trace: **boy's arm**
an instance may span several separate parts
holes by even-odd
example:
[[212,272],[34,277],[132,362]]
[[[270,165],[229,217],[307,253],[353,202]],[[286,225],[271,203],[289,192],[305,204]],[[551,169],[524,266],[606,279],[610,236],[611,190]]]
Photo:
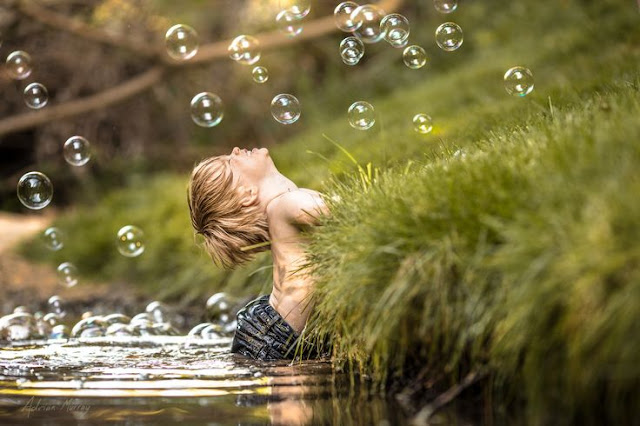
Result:
[[324,215],[330,215],[330,211],[326,205],[318,192],[306,189],[299,189],[286,194],[283,198],[280,204],[279,213],[286,220],[291,223],[298,225],[317,225],[319,221],[319,216]]

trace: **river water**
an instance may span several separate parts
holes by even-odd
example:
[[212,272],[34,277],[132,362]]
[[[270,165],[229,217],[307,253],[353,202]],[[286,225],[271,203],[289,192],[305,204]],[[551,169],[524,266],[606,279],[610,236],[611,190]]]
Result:
[[206,340],[185,336],[113,336],[19,342],[0,347],[0,423],[23,424],[86,424],[107,421],[125,424],[151,424],[170,423],[226,425],[281,424],[395,425],[408,423],[407,415],[396,400],[367,391],[366,386],[350,383],[349,374],[336,371],[328,360],[261,362],[246,359],[229,352],[231,338]]

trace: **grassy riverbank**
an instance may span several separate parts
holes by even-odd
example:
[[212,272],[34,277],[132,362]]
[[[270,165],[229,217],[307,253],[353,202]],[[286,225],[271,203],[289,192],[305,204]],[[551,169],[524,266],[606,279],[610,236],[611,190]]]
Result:
[[[399,60],[390,65],[372,54],[372,64],[350,80],[323,89],[316,99],[317,106],[344,104],[344,112],[354,100],[367,100],[376,107],[377,123],[369,132],[351,130],[343,114],[335,119],[334,108],[314,108],[311,129],[270,150],[280,170],[300,185],[327,191],[333,216],[314,233],[310,257],[317,279],[317,305],[311,323],[314,336],[332,336],[336,362],[353,363],[382,381],[413,374],[416,364],[442,388],[457,383],[469,372],[483,373],[498,405],[525,404],[532,423],[622,423],[634,412],[640,374],[638,354],[640,227],[640,119],[640,16],[632,1],[563,1],[553,6],[497,1],[490,5],[470,1],[453,17],[465,30],[465,45],[450,55],[431,49],[432,62],[424,71],[407,70]],[[52,255],[34,241],[23,251],[52,263],[72,260],[87,277],[139,284],[161,298],[201,299],[220,289],[243,294],[268,288],[271,277],[268,252],[246,267],[232,273],[216,270],[193,242],[185,199],[186,175],[133,179],[128,188],[105,196],[98,205],[68,213],[57,224],[69,235],[65,249]],[[137,259],[122,258],[115,249],[114,234],[125,224],[138,224],[147,232],[147,251]],[[536,89],[524,99],[507,96],[502,85],[503,71],[515,65],[526,65],[534,74]],[[411,116],[424,111],[434,117],[434,131],[426,136],[412,131]],[[386,85],[396,77],[397,88],[384,97],[358,88]],[[411,30],[416,43],[432,46],[432,31]],[[362,165],[360,173],[348,155]],[[329,94],[344,94],[342,102]]]

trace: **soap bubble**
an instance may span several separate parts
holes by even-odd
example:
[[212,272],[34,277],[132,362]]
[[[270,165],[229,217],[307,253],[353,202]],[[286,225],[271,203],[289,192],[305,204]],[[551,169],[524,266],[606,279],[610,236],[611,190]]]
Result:
[[359,6],[350,14],[350,19],[356,23],[357,29],[353,31],[354,35],[361,39],[363,42],[371,44],[379,42],[385,36],[381,28],[380,23],[385,16],[385,12],[377,6],[369,4],[365,5]]
[[21,80],[26,78],[30,75],[32,71],[31,62],[31,58],[29,54],[23,51],[14,51],[8,55],[6,60],[7,70],[10,76],[15,79]]
[[59,324],[54,326],[53,325],[51,332],[49,336],[50,339],[60,339],[67,338],[70,336],[70,332],[69,327],[63,324]]
[[131,326],[127,324],[121,323],[113,323],[108,325],[105,332],[105,336],[133,336],[133,331]]
[[200,334],[203,339],[218,339],[224,336],[225,332],[223,326],[219,324],[210,324],[203,328]]
[[24,90],[24,100],[26,105],[30,108],[34,109],[38,109],[42,108],[47,105],[48,99],[48,92],[45,86],[40,83],[35,82],[28,85]]
[[279,94],[274,97],[271,103],[271,113],[275,120],[283,124],[291,124],[295,122],[299,119],[301,112],[300,105],[298,99],[292,95],[288,94]]
[[432,119],[429,115],[422,113],[417,113],[413,118],[414,130],[419,133],[424,134],[431,132],[433,127],[432,123]]
[[352,20],[351,17],[352,12],[359,6],[357,3],[350,1],[340,3],[335,9],[334,12],[334,20],[337,27],[341,30],[345,32],[352,32],[359,28],[357,27],[362,24],[362,21],[357,22]]
[[340,54],[342,59],[345,64],[350,65],[356,65],[363,56],[365,47],[361,40],[355,37],[345,37],[340,44]]
[[311,7],[311,0],[280,0],[280,9],[285,10],[289,12],[295,17],[300,19],[305,17],[310,11]]
[[131,318],[123,314],[119,313],[115,313],[104,316],[103,319],[105,326],[107,326],[118,323],[123,324],[128,324],[131,320]]
[[303,29],[302,18],[295,15],[289,10],[283,10],[277,14],[276,19],[276,23],[282,32],[291,37],[294,37],[302,32]]
[[58,295],[54,295],[48,299],[48,303],[49,309],[53,310],[53,312],[63,317],[66,315],[64,308],[64,302]]
[[188,332],[188,336],[192,337],[201,338],[201,333],[203,329],[204,329],[212,323],[206,322],[205,323],[201,323],[195,326]]
[[517,66],[508,70],[504,75],[505,89],[511,95],[523,97],[530,93],[533,90],[534,86],[533,76],[530,70],[524,67]]
[[169,308],[164,304],[158,301],[153,301],[147,305],[145,310],[153,319],[157,323],[163,323],[168,321],[170,316]]
[[76,166],[83,166],[89,161],[91,156],[90,147],[90,143],[83,136],[73,136],[64,143],[63,150],[64,159],[71,165]]
[[435,32],[436,44],[442,49],[446,51],[453,51],[459,48],[463,42],[463,33],[461,27],[452,22],[447,22],[440,25]]
[[223,103],[219,96],[210,92],[202,92],[193,97],[191,104],[191,115],[194,123],[202,127],[213,127],[219,124],[223,118]]
[[259,50],[260,45],[258,40],[254,37],[246,35],[240,35],[231,42],[228,48],[228,52],[232,60],[245,65],[253,65],[260,59],[261,53]]
[[143,253],[145,249],[144,238],[144,233],[139,227],[128,225],[123,227],[118,231],[117,238],[117,246],[119,253],[126,257],[136,257]]
[[20,201],[23,205],[30,209],[36,210],[44,208],[51,202],[53,195],[53,187],[51,182],[47,176],[42,173],[35,171],[24,174],[20,179],[17,186],[17,194]]
[[402,15],[398,14],[389,14],[383,18],[380,24],[381,31],[384,35],[385,40],[394,46],[397,46],[406,43],[410,33],[410,29],[408,19]]
[[225,292],[221,292],[213,295],[207,300],[206,304],[206,308],[207,316],[210,321],[217,321],[228,322],[229,318],[232,314],[233,302],[229,296]]
[[165,41],[167,52],[173,59],[180,60],[187,60],[193,57],[197,53],[199,45],[197,32],[193,28],[187,25],[178,24],[173,26],[166,32]]
[[57,270],[58,278],[61,283],[67,287],[71,287],[75,286],[78,282],[78,271],[76,267],[72,263],[68,262],[64,262],[58,266]]
[[357,101],[350,106],[348,110],[348,119],[351,126],[356,129],[361,130],[366,130],[372,127],[375,123],[375,115],[373,106],[367,102],[363,101]]
[[105,325],[103,320],[101,316],[88,316],[90,317],[84,318],[74,325],[70,334],[74,337],[93,337],[104,336],[105,332]]
[[421,68],[426,64],[427,58],[425,50],[421,47],[417,45],[412,45],[405,48],[403,52],[403,60],[406,66],[412,69],[417,69]]
[[269,77],[267,68],[261,66],[257,66],[253,68],[252,72],[253,80],[257,83],[261,83],[259,84],[265,83],[268,79]]
[[60,324],[62,320],[61,316],[56,313],[47,313],[47,314],[43,316],[42,320],[48,324],[49,324],[49,326],[53,327],[58,324]]
[[56,227],[48,227],[44,232],[42,237],[45,244],[47,248],[53,251],[57,251],[63,248],[64,244],[63,240],[64,236],[62,232]]
[[434,0],[434,6],[437,11],[441,13],[445,13],[446,14],[455,11],[458,5],[456,0]]
[[35,318],[30,313],[18,312],[4,316],[0,318],[0,340],[18,341],[36,338],[38,333],[37,331]]

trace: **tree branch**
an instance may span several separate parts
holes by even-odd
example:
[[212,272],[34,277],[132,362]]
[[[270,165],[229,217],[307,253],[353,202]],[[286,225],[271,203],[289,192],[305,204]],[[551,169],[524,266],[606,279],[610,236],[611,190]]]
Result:
[[80,37],[100,43],[132,51],[138,55],[151,58],[155,58],[159,57],[160,49],[149,47],[149,45],[138,40],[127,38],[119,34],[113,34],[93,27],[79,20],[70,18],[64,15],[57,13],[39,5],[37,1],[29,0],[23,0],[18,3],[18,10],[25,15],[43,24],[51,27],[55,29],[71,33]]
[[0,121],[0,136],[6,134],[26,129],[55,120],[59,120],[65,118],[88,112],[123,101],[134,95],[143,91],[160,81],[165,71],[164,67],[157,65],[140,75],[128,81],[117,86],[94,95],[54,106],[33,112],[12,116]]

